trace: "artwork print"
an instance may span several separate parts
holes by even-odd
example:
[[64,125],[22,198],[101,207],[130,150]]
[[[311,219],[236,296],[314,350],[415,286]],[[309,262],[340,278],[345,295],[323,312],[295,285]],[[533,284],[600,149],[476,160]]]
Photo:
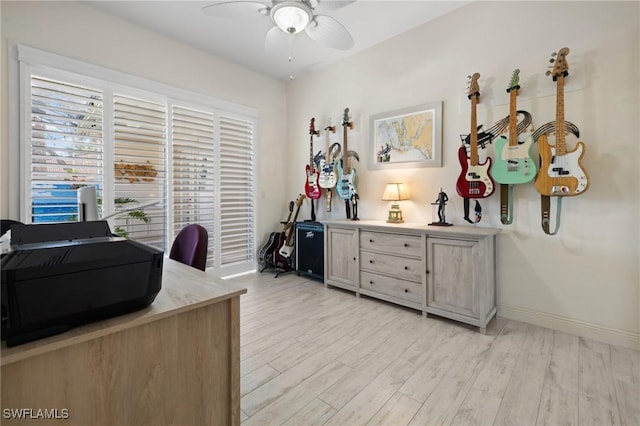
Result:
[[371,168],[376,169],[390,167],[441,167],[441,102],[437,102],[410,108],[375,115],[370,118],[370,132],[372,140],[370,164]]

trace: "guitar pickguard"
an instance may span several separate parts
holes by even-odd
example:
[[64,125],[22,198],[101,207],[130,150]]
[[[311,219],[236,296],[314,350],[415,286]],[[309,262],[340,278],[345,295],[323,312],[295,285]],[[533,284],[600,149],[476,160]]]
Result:
[[519,184],[529,182],[535,178],[537,171],[537,167],[533,159],[530,155],[530,150],[534,140],[529,132],[518,136],[519,142],[516,146],[509,146],[507,137],[501,136],[496,141],[496,153],[495,162],[491,169],[491,175],[496,182],[503,184]]
[[587,175],[582,166],[580,161],[584,153],[584,143],[578,142],[575,149],[563,155],[556,155],[556,149],[549,144],[545,134],[538,141],[541,160],[541,167],[535,182],[535,188],[541,194],[547,196],[572,196],[581,194],[587,189],[589,184]]
[[326,164],[321,164],[320,170],[321,170],[319,179],[319,183],[320,187],[326,189],[333,188],[337,183],[335,167],[335,163],[333,162]]

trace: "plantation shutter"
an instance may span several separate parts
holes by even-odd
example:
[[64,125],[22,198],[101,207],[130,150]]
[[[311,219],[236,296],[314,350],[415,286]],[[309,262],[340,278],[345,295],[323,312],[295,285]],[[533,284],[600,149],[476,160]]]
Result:
[[254,261],[254,245],[253,234],[255,213],[253,199],[254,186],[253,171],[253,122],[225,116],[220,116],[220,260],[222,267],[233,263]]
[[208,232],[208,244],[207,267],[213,266],[214,260],[214,232],[215,228],[214,197],[215,183],[214,174],[215,170],[214,131],[215,127],[214,114],[174,105],[172,109],[171,121],[172,135],[172,180],[171,184],[173,205],[173,238],[188,224],[196,223],[206,228]]
[[166,242],[165,189],[166,105],[137,98],[114,94],[114,193],[116,210],[157,202],[153,205],[116,216],[115,223],[118,230],[123,230],[128,237],[164,250]]
[[112,232],[156,247],[168,254],[178,232],[188,224],[197,223],[205,227],[209,234],[207,267],[221,277],[255,270],[254,148],[258,118],[257,110],[78,61],[18,44],[18,117],[10,122],[9,135],[15,136],[18,156],[12,155],[10,175],[18,178],[9,188],[21,221],[27,223],[66,222],[78,220],[77,190],[84,186],[95,186],[97,190],[99,217],[109,219]]
[[103,95],[100,90],[37,76],[31,76],[30,165],[29,187],[31,194],[31,223],[76,221],[78,212],[77,203],[77,189],[82,186],[95,185],[99,196],[103,183],[103,124],[102,119]]

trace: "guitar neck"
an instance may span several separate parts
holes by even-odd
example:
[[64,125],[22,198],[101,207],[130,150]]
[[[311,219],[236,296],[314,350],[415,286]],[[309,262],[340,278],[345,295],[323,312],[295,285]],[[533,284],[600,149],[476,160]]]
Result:
[[517,122],[517,115],[516,100],[518,93],[517,87],[510,90],[510,104],[509,127],[509,146],[513,147],[518,145]]
[[470,164],[473,166],[477,166],[479,163],[478,148],[477,119],[477,95],[471,95],[471,116],[470,149]]
[[289,226],[290,231],[286,237],[286,245],[290,246],[291,245],[291,241],[293,237],[294,232],[293,231],[298,215],[300,208],[300,206],[298,205],[294,216],[293,219],[290,223],[290,228]]
[[310,136],[310,143],[309,162],[309,167],[312,172],[315,171],[315,167],[313,159],[313,132]]
[[566,155],[565,127],[564,108],[564,75],[560,74],[557,78],[556,115],[555,147],[555,155]]
[[325,145],[326,143],[325,152],[325,163],[330,163],[331,159],[329,158],[330,154],[330,144],[331,146],[330,137],[330,132],[334,132],[335,134],[335,126],[328,125],[324,130],[325,130]]
[[348,155],[347,138],[347,130],[349,126],[348,124],[344,124],[343,127],[343,140],[344,150],[343,154],[344,162],[344,174],[350,174],[349,159]]

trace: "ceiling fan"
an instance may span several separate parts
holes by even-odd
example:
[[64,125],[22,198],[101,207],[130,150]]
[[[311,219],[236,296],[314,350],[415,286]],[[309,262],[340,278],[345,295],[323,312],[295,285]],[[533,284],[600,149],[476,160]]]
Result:
[[340,50],[348,50],[354,46],[354,41],[350,33],[342,24],[332,17],[315,13],[316,9],[321,11],[338,9],[356,1],[354,0],[337,1],[331,0],[287,0],[283,1],[275,0],[255,1],[233,0],[219,2],[203,7],[203,12],[207,15],[220,18],[235,18],[269,16],[275,25],[268,32],[265,39],[265,45],[267,49],[276,49],[286,43],[288,39],[304,30],[309,37],[321,45]]

